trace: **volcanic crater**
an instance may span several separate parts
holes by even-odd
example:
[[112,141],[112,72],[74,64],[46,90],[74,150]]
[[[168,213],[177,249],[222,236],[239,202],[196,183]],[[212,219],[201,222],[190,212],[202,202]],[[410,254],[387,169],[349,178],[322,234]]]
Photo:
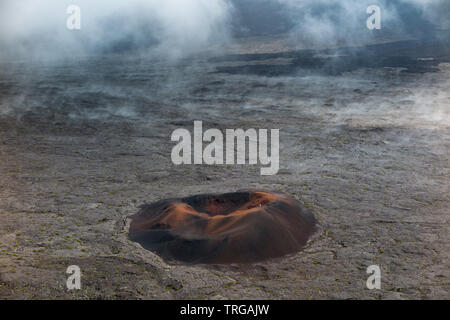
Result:
[[316,221],[313,214],[296,200],[285,194],[254,190],[245,190],[233,193],[219,194],[204,194],[183,198],[162,200],[152,204],[142,206],[139,212],[131,217],[132,221],[129,234],[131,240],[140,243],[144,248],[157,253],[169,260],[175,260],[194,264],[198,263],[205,264],[251,263],[284,256],[301,250],[315,230]]

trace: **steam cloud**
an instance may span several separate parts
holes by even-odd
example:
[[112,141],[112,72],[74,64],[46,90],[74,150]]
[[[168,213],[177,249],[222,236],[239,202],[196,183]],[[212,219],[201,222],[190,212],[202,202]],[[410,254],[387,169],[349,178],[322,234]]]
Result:
[[[70,55],[95,51],[114,51],[153,46],[162,49],[170,50],[169,54],[175,56],[201,48],[207,48],[211,43],[225,41],[227,37],[228,16],[230,11],[229,4],[224,0],[194,0],[190,1],[178,0],[129,0],[125,1],[117,0],[78,0],[74,1],[44,0],[38,2],[33,0],[2,0],[0,15],[0,51],[7,51],[16,53],[37,54],[65,53]],[[66,10],[70,3],[78,5],[82,11],[82,29],[78,31],[71,31],[66,29],[66,21],[68,17]]]
[[[365,28],[366,8],[373,4],[381,6],[384,32],[393,32],[420,35],[427,35],[436,28],[450,28],[450,1],[446,0],[193,0],[126,0],[75,0],[71,1],[49,0],[36,1],[32,0],[3,0],[0,4],[0,54],[42,56],[63,55],[72,56],[76,54],[111,51],[120,51],[139,48],[155,48],[168,56],[178,57],[185,54],[209,49],[213,44],[226,42],[231,36],[286,33],[291,34],[299,46],[350,44],[375,35]],[[82,30],[73,32],[66,29],[66,9],[71,4],[77,4],[82,10]]]
[[[281,32],[289,32],[298,47],[307,48],[318,45],[323,46],[352,45],[377,36],[383,37],[394,33],[402,36],[409,35],[419,37],[428,36],[436,30],[450,28],[450,2],[445,0],[299,0],[234,0],[235,6],[241,9],[241,22],[249,21],[253,33],[262,34]],[[366,9],[371,5],[378,5],[382,11],[382,31],[372,32],[366,28]],[[258,16],[261,20],[269,16],[264,25],[259,21],[255,22]],[[248,32],[248,30],[241,26],[241,31]],[[267,29],[268,24],[272,29]]]

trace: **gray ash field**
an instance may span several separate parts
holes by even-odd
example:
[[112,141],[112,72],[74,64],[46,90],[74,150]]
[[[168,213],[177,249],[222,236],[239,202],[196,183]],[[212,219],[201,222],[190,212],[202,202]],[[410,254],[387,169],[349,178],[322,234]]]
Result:
[[[0,299],[372,299],[450,299],[449,165],[450,135],[450,47],[448,41],[405,41],[370,46],[363,49],[307,50],[299,51],[274,44],[269,52],[258,42],[271,42],[262,37],[228,49],[170,63],[140,55],[107,54],[46,64],[1,63],[0,79]],[[128,239],[129,217],[137,213],[140,205],[168,198],[179,198],[197,194],[234,192],[241,189],[258,189],[285,192],[301,202],[315,214],[319,229],[302,252],[279,259],[247,265],[188,265],[166,261]],[[181,127],[191,130],[195,120],[203,121],[204,128],[280,128],[280,172],[274,176],[260,176],[259,166],[174,166],[171,160],[171,132]],[[66,287],[68,265],[79,265],[82,271],[82,290],[69,292]],[[382,289],[371,291],[366,288],[367,269],[371,265],[380,265],[382,272]]]

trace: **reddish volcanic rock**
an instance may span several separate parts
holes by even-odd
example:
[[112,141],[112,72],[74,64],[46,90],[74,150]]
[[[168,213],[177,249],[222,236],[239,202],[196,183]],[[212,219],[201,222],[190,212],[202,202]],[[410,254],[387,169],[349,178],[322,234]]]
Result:
[[179,199],[162,200],[153,204],[142,206],[140,211],[132,217],[129,235],[131,240],[139,243],[145,248],[155,252],[166,258],[191,263],[250,263],[278,257],[299,251],[305,244],[315,229],[315,217],[296,200],[282,193],[273,193],[252,190],[218,195],[200,195]]

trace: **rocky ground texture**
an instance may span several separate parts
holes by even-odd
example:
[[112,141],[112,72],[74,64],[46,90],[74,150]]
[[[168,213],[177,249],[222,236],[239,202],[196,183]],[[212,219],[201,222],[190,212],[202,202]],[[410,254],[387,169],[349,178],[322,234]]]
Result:
[[[0,118],[0,299],[450,299],[449,161],[450,139],[450,63],[438,62],[431,71],[407,72],[399,66],[367,66],[331,75],[262,74],[249,67],[239,74],[222,68],[262,65],[261,58],[273,67],[290,62],[278,59],[247,57],[242,61],[214,61],[204,59],[188,66],[155,67],[149,63],[111,63],[119,57],[113,56],[85,64],[40,67],[39,71],[9,65],[17,78],[2,76],[0,82],[3,113]],[[302,252],[280,259],[247,265],[189,265],[166,261],[128,239],[129,217],[137,212],[140,205],[162,199],[204,193],[224,193],[249,188],[286,192],[310,208],[318,219],[319,229]],[[274,176],[260,176],[259,166],[176,166],[172,164],[170,135],[177,127],[192,130],[193,120],[202,120],[205,128],[280,128],[280,172]],[[66,268],[77,264],[82,270],[82,290],[68,292]],[[366,268],[377,264],[382,270],[382,290],[368,290]],[[151,95],[148,85],[153,80],[161,89]]]

